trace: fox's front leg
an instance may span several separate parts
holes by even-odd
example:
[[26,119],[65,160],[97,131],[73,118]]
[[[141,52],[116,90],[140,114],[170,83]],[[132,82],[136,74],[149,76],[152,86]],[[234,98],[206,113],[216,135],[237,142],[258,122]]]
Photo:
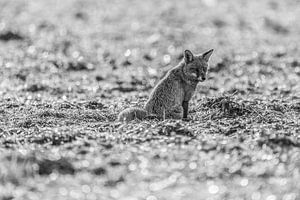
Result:
[[182,105],[183,109],[183,117],[184,119],[187,118],[188,112],[188,103],[190,102],[186,101],[183,101]]

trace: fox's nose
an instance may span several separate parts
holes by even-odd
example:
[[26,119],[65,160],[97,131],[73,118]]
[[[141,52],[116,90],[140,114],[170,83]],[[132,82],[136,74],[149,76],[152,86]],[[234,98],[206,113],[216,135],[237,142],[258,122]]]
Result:
[[206,79],[206,77],[201,77],[201,81],[205,81]]

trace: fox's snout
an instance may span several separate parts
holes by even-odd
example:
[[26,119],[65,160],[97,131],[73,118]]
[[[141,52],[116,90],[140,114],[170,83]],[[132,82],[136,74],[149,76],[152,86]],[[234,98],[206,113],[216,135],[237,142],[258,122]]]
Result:
[[206,77],[201,77],[201,81],[205,81],[206,79]]
[[198,79],[201,83],[202,82],[206,80],[206,77],[204,77],[200,76],[199,78],[198,76]]
[[193,75],[196,79],[197,78],[198,81],[202,82],[206,80],[206,75],[196,74],[198,73],[192,73],[192,77]]

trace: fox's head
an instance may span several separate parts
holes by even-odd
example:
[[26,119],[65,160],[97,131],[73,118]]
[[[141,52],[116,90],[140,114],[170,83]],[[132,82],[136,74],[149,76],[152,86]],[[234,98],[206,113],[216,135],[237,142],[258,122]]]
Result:
[[189,50],[185,50],[184,53],[184,62],[185,64],[183,68],[184,75],[190,80],[194,81],[198,81],[202,82],[206,80],[206,78],[208,67],[208,62],[211,55],[212,55],[213,49],[212,49],[202,54],[196,55],[195,55]]

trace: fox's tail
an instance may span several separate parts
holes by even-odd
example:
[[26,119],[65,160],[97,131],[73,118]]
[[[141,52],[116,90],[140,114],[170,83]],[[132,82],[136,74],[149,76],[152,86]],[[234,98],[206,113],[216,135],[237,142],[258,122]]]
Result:
[[144,119],[148,116],[146,110],[140,108],[132,107],[133,108],[128,108],[122,111],[118,116],[118,121],[123,122],[127,122],[131,121],[135,119],[143,120]]

